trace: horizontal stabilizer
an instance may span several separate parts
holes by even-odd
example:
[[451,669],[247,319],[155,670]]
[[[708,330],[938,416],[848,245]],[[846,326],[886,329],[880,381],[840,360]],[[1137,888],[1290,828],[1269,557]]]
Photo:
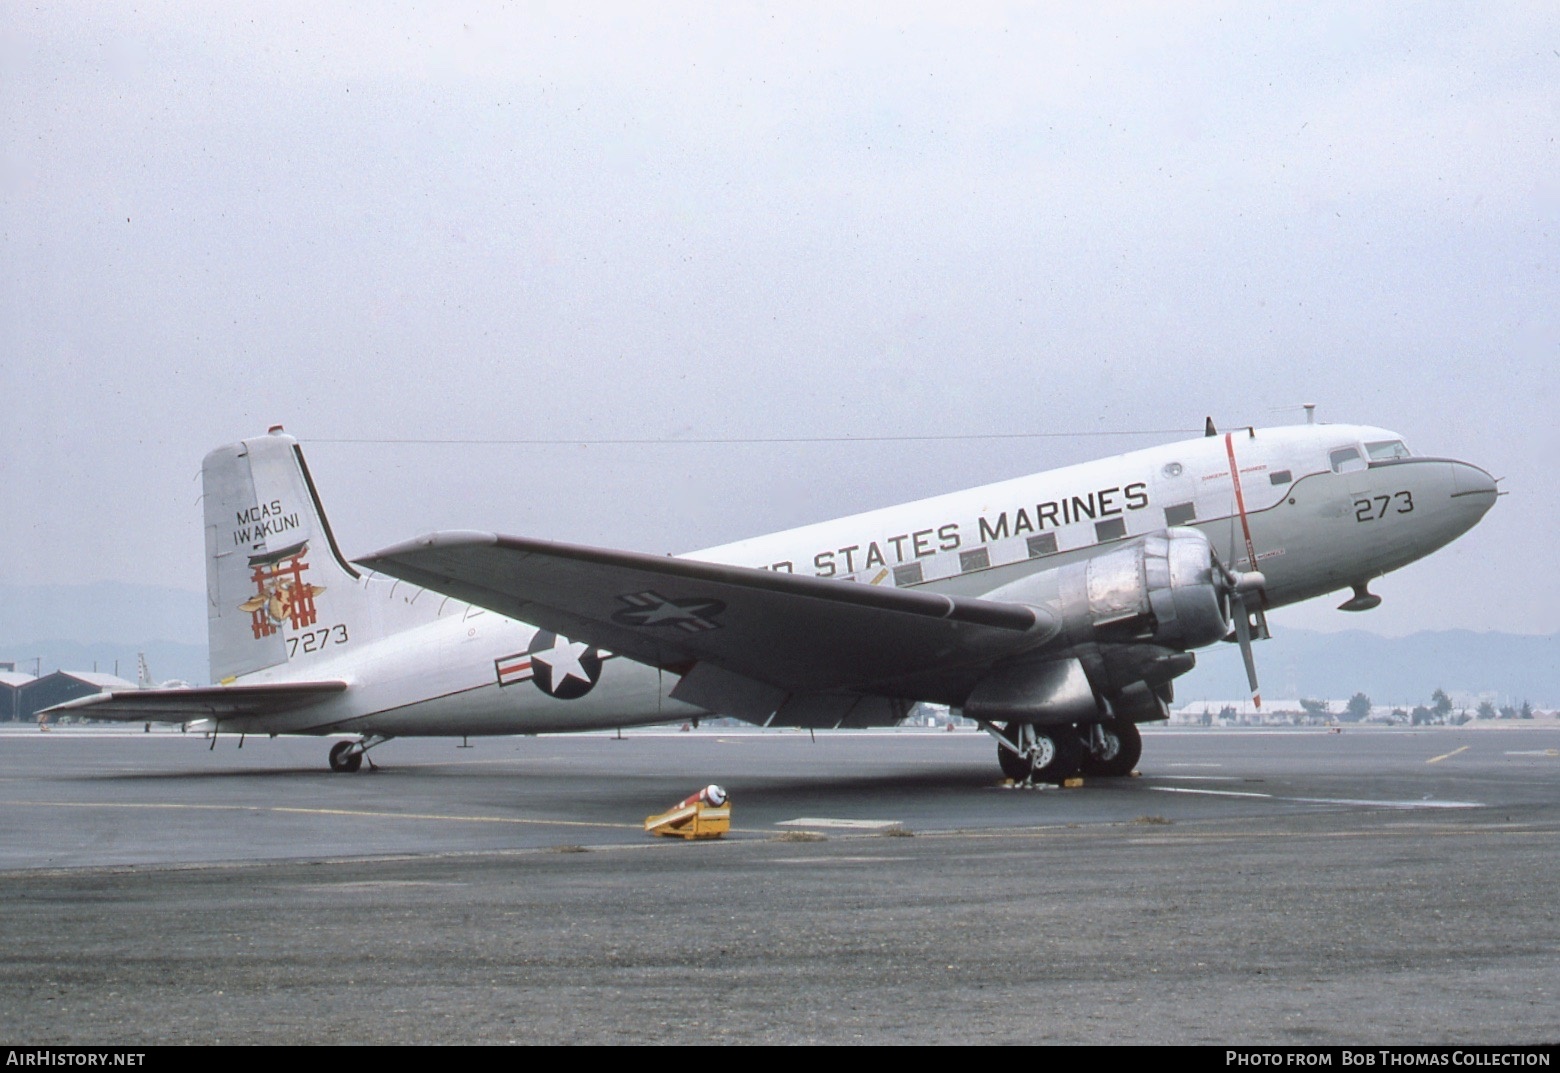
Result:
[[697,664],[716,667],[786,693],[843,691],[932,697],[962,690],[990,662],[1039,642],[1052,628],[1044,612],[1027,606],[840,581],[759,569],[472,532],[431,534],[359,560],[366,567],[681,675]]
[[225,720],[274,714],[296,709],[345,691],[348,683],[341,681],[314,681],[169,689],[124,690],[100,693],[76,699],[42,710],[38,715],[77,714],[93,719],[133,722],[187,722],[203,718]]

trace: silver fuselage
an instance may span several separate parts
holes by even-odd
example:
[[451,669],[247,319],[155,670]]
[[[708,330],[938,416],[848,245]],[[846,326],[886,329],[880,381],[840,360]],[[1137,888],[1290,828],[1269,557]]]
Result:
[[[1424,557],[1472,528],[1496,500],[1495,481],[1469,462],[1402,455],[1396,434],[1370,426],[1304,425],[1215,435],[1133,452],[690,553],[692,559],[833,578],[843,583],[890,585],[978,597],[1035,573],[1100,553],[1119,543],[1173,526],[1189,526],[1203,533],[1227,565],[1264,574],[1266,607],[1274,608],[1355,586]],[[299,710],[269,716],[253,729],[278,733],[360,733],[390,736],[518,734],[603,728],[680,720],[701,712],[669,698],[676,676],[623,658],[608,658],[585,695],[560,700],[525,680],[504,682],[504,662],[528,651],[537,628],[372,574],[351,583],[362,588],[339,623],[342,635],[371,638],[363,643],[298,650],[283,664],[242,677],[245,682],[341,679],[350,687],[341,694]]]

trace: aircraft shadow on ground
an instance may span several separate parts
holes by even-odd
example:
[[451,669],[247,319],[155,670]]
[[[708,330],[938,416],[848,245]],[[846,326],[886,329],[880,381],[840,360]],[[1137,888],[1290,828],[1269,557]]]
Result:
[[814,800],[957,791],[989,790],[1001,784],[998,773],[952,763],[944,770],[883,773],[857,773],[833,771],[777,775],[759,772],[723,773],[707,765],[682,772],[670,766],[664,771],[615,771],[609,762],[584,770],[578,763],[540,772],[528,764],[525,770],[515,770],[506,762],[431,763],[424,761],[402,766],[391,763],[349,774],[332,772],[319,765],[273,766],[246,768],[226,766],[203,769],[172,769],[83,773],[68,777],[68,781],[95,783],[190,783],[320,781],[333,786],[349,786],[360,780],[417,780],[523,781],[527,791],[546,795],[548,786],[556,786],[560,797],[578,793],[581,781],[600,779],[612,797],[662,791],[664,784],[687,785],[690,793],[713,781],[740,791],[748,801],[788,801],[800,797]]

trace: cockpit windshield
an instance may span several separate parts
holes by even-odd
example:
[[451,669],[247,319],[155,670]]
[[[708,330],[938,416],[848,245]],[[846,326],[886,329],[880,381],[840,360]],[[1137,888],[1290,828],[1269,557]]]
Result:
[[1370,461],[1386,461],[1410,457],[1410,453],[1403,441],[1399,440],[1367,442],[1365,446]]

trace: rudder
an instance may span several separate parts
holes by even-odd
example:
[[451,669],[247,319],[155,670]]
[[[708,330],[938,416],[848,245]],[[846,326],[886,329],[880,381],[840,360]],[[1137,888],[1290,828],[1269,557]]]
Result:
[[208,638],[212,681],[220,683],[289,661],[289,638],[321,629],[320,605],[360,601],[359,574],[340,554],[324,514],[297,440],[276,426],[268,434],[218,448],[206,455],[202,471],[207,562]]

